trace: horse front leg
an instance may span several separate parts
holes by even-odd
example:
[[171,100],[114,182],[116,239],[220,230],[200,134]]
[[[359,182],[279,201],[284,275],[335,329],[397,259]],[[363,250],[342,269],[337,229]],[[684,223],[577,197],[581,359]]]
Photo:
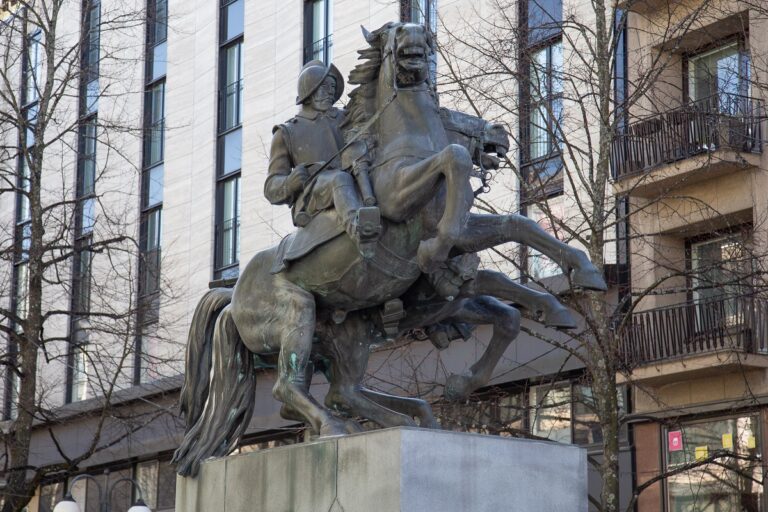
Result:
[[576,321],[568,309],[560,303],[554,295],[537,291],[516,282],[500,272],[488,270],[479,270],[474,280],[468,282],[465,286],[468,290],[462,290],[462,294],[469,292],[473,295],[487,295],[502,300],[512,302],[528,311],[542,322],[546,326],[561,329],[575,329],[577,325]]
[[521,316],[518,310],[507,305],[492,297],[482,296],[473,299],[464,301],[464,306],[451,316],[449,320],[478,324],[492,324],[493,333],[486,350],[478,361],[472,365],[466,374],[453,374],[447,379],[444,394],[447,399],[451,400],[464,399],[472,392],[488,383],[494,370],[510,343],[516,338],[520,331],[520,322]]
[[570,278],[573,285],[589,290],[606,291],[607,287],[602,275],[591,262],[585,252],[565,244],[544,230],[534,221],[526,217],[514,214],[502,215],[487,215],[471,214],[461,235],[454,247],[462,252],[476,252],[508,242],[518,242],[539,251],[557,263]]
[[[445,262],[465,227],[474,198],[469,179],[473,164],[469,153],[463,146],[451,144],[436,155],[414,164],[379,169],[373,176],[373,187],[383,216],[396,222],[401,222],[412,218],[438,195],[445,196],[445,204],[442,215],[436,225],[436,236],[421,241],[416,257],[416,261],[423,272],[428,273],[434,272]],[[443,184],[445,187],[444,194],[440,194]]]

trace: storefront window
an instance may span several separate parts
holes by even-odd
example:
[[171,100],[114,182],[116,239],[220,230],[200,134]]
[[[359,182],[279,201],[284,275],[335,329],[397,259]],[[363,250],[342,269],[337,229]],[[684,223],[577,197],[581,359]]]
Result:
[[666,435],[666,454],[667,470],[672,470],[686,464],[691,464],[700,461],[701,465],[667,479],[668,511],[676,512],[758,512],[763,510],[763,471],[761,465],[761,443],[757,415],[684,424],[677,428],[668,428]]

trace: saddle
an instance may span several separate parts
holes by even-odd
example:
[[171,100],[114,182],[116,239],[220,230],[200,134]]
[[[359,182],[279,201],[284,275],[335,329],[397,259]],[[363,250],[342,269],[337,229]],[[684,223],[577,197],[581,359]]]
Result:
[[307,225],[299,228],[282,239],[278,247],[274,261],[270,270],[271,274],[277,274],[287,269],[289,264],[305,256],[318,247],[334,239],[345,232],[338,219],[335,209],[329,209],[320,212],[313,216]]

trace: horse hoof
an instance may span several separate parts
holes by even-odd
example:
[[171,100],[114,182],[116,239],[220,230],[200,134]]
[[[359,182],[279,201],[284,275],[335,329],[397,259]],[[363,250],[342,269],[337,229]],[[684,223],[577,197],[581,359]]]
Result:
[[448,252],[437,238],[430,239],[421,241],[418,248],[416,258],[416,262],[423,273],[428,274],[436,272],[446,260],[448,256]]
[[575,319],[568,309],[563,307],[544,311],[542,317],[542,321],[545,326],[560,329],[576,329],[578,326]]
[[470,377],[465,375],[453,374],[447,379],[444,391],[444,398],[450,401],[453,401],[466,399],[473,390],[472,382]]
[[574,269],[571,275],[572,284],[577,287],[588,290],[599,291],[607,291],[608,287],[603,277],[599,271],[590,264],[590,268],[578,268]]
[[345,429],[347,434],[353,434],[363,432],[364,430],[356,421],[352,420],[348,420],[346,421],[345,422]]
[[343,436],[349,433],[347,429],[348,428],[347,424],[348,422],[336,419],[334,419],[323,424],[320,429],[319,436],[321,438],[334,437]]

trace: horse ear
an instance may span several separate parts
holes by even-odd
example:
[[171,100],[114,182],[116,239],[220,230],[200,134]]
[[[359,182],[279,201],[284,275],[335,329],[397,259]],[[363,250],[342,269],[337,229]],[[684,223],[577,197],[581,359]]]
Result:
[[364,37],[369,44],[372,43],[372,39],[371,34],[362,24],[361,26],[362,32]]

